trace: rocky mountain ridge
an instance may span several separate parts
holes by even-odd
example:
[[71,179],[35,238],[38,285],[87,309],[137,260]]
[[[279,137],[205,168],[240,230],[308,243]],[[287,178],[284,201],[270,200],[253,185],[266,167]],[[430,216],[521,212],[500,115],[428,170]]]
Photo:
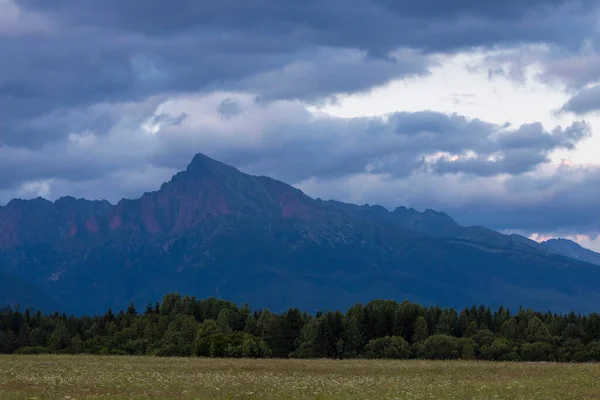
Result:
[[[391,212],[380,206],[360,206],[332,201],[315,200],[285,183],[266,177],[252,176],[200,154],[195,157],[186,170],[177,174],[157,191],[143,194],[139,199],[125,199],[113,205],[105,201],[91,201],[68,197],[52,202],[40,198],[28,201],[14,200],[0,209],[0,272],[33,286],[68,312],[103,312],[107,307],[124,308],[133,300],[137,304],[159,300],[164,293],[176,291],[198,297],[215,296],[277,309],[293,306],[310,310],[346,307],[356,302],[377,298],[404,299],[459,307],[475,303],[518,305],[560,310],[575,308],[584,311],[594,306],[600,275],[597,266],[566,257],[547,247],[518,235],[507,236],[483,227],[462,227],[446,214],[430,210],[423,212],[400,207]],[[0,297],[0,304],[19,300]],[[30,296],[22,302],[32,302]]]

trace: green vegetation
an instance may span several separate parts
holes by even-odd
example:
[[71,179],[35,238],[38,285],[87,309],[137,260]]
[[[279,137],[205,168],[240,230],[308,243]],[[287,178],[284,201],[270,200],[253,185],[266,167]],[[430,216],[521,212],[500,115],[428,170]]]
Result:
[[38,356],[0,355],[0,397],[4,400],[39,399],[161,399],[322,399],[348,400],[361,399],[482,399],[534,399],[597,399],[600,364],[523,363],[469,361],[319,360],[177,358],[47,355]]
[[171,294],[164,297],[162,304],[148,305],[140,315],[132,304],[127,310],[115,314],[111,309],[103,316],[69,317],[63,314],[44,315],[38,312],[7,309],[0,313],[0,353],[11,354],[83,354],[227,357],[236,358],[332,358],[336,359],[365,358],[446,360],[451,359],[472,359],[502,361],[551,361],[574,362],[600,361],[600,316],[596,313],[588,315],[539,313],[523,309],[514,314],[502,307],[494,311],[482,306],[460,310],[425,307],[413,303],[376,300],[365,305],[357,304],[344,313],[338,311],[309,315],[296,309],[290,309],[280,314],[258,310],[253,311],[246,305],[239,307],[233,303],[213,298],[202,300]]

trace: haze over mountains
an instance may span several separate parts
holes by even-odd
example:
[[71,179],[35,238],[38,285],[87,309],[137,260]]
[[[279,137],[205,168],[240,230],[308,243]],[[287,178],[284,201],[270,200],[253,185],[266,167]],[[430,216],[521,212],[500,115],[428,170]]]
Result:
[[597,291],[600,273],[598,254],[562,241],[541,244],[518,235],[505,235],[483,227],[461,227],[449,215],[431,210],[423,212],[400,207],[391,212],[380,206],[363,206],[311,198],[287,184],[262,176],[252,176],[198,153],[189,166],[155,191],[134,200],[123,200],[114,206],[106,201],[91,201],[68,197],[52,202],[39,198],[30,201],[14,200],[0,209],[0,304],[19,304],[77,313],[104,312],[108,307],[125,308],[131,301],[139,305],[160,300],[163,294],[176,291],[198,297],[215,296],[277,310],[292,306],[308,310],[345,308],[355,303],[384,298],[458,307],[480,303],[561,311],[595,311],[600,295]]

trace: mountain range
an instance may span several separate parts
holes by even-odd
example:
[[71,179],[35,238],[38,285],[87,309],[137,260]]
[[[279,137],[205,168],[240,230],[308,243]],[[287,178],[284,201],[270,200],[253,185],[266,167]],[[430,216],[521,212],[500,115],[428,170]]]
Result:
[[519,235],[506,235],[480,226],[463,227],[445,213],[429,210],[422,212],[400,206],[391,212],[382,206],[358,205],[310,198],[298,189],[268,177],[250,175],[198,153],[185,170],[178,173],[158,190],[134,199],[123,199],[116,204],[65,197],[52,202],[41,198],[12,201],[0,209],[0,304],[18,304],[78,314],[105,312],[107,308],[120,309],[133,302],[137,305],[158,301],[165,293],[178,292],[199,297],[214,296],[276,310],[294,306],[308,311],[341,308],[378,298],[405,300],[456,307],[478,304],[532,307],[539,310],[598,312],[600,279],[600,254],[560,242],[539,243]]

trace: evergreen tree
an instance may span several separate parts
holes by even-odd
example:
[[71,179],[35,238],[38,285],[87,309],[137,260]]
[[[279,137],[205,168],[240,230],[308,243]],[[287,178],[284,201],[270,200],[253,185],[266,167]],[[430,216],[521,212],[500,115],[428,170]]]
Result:
[[129,305],[126,313],[130,316],[137,316],[137,311],[133,303],[129,303],[131,304]]

